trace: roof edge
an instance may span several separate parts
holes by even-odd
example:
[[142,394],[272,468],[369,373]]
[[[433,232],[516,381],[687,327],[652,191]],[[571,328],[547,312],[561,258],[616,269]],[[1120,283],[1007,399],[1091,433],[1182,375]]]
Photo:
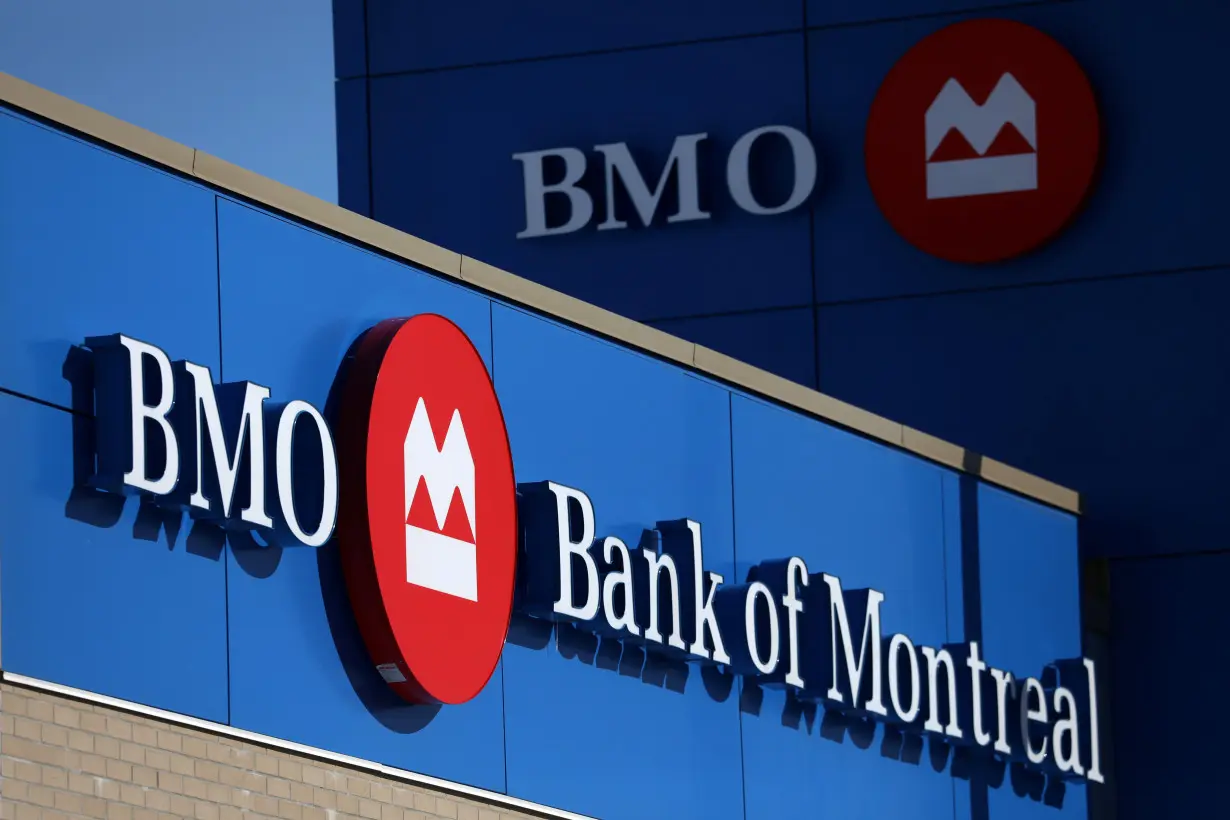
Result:
[[856,407],[707,348],[692,343],[400,231],[206,153],[178,143],[0,71],[0,103],[208,185],[443,276],[457,279],[498,297],[671,362],[846,429],[1070,513],[1081,513],[1081,498],[1077,492]]

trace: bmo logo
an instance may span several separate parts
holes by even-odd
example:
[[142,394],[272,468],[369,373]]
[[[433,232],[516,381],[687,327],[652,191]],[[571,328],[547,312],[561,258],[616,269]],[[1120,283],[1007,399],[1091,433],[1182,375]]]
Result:
[[1057,235],[1073,218],[1091,190],[1099,156],[1100,130],[1098,109],[1089,81],[1073,57],[1059,43],[1030,26],[1006,20],[976,20],[948,26],[918,43],[891,69],[872,104],[865,141],[866,174],[873,194],[886,219],[904,239],[927,253],[955,262],[984,263],[1005,260],[1033,250]]
[[344,383],[337,425],[340,482],[344,489],[339,512],[338,533],[347,588],[361,634],[376,669],[395,692],[408,702],[455,704],[470,700],[485,687],[502,653],[513,602],[518,537],[514,473],[503,416],[490,378],[478,351],[457,325],[439,315],[424,314],[407,319],[390,319],[371,328],[358,343]]

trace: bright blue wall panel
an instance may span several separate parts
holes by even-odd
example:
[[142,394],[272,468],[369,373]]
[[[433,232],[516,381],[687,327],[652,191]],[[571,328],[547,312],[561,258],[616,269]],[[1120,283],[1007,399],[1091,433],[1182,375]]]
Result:
[[[495,0],[465,0],[447,3],[405,2],[400,0],[367,0],[371,74],[383,74],[661,44],[754,34],[800,28],[804,18],[799,0],[762,0],[753,4],[736,0],[603,0],[581,4],[558,0],[506,3]],[[561,100],[553,90],[548,96]]]
[[[1059,660],[1082,656],[1079,553],[1077,546],[1077,519],[1072,515],[1049,509],[996,488],[985,486],[977,487],[977,543],[981,609],[980,626],[983,656],[988,664],[1012,672],[1018,680],[1026,676],[1040,677],[1044,666]],[[991,820],[1084,820],[1087,816],[1087,785],[1078,784],[1056,787],[1008,773],[1002,773],[986,790],[986,804]],[[958,786],[959,801],[970,792]],[[1109,705],[1098,704],[1103,715]],[[1099,673],[1106,675],[1111,671],[1103,666]]]
[[[1230,577],[1230,553],[1120,561],[1112,564],[1113,677],[1111,689],[1117,721],[1115,758],[1117,775],[1121,783],[1134,784],[1130,799],[1119,799],[1117,816],[1123,820],[1144,820],[1148,818],[1214,816],[1224,782],[1223,749],[1230,722],[1225,711],[1219,708],[1230,666],[1222,646],[1230,624],[1225,603],[1226,578]],[[1117,742],[1126,734],[1131,742]]]
[[1230,271],[1219,270],[821,308],[818,316],[821,390],[1071,487],[1081,488],[1087,508],[1085,546],[1104,555],[1135,555],[1203,549],[1216,542],[1230,523],[1221,488],[1222,465],[1230,454],[1230,431],[1220,418],[1230,384],[1223,363],[1230,348],[1230,336],[1220,308],[1230,297]]
[[1176,269],[1230,263],[1230,241],[1214,206],[1230,183],[1230,163],[1216,136],[1227,128],[1225,109],[1203,102],[1218,93],[1228,60],[1216,43],[1230,25],[1230,6],[1218,3],[1156,4],[1137,0],[1129,4],[1087,0],[1007,9],[995,15],[1026,22],[1057,39],[1083,66],[1099,99],[1104,133],[1102,167],[1091,197],[1072,225],[1048,246],[1010,262],[989,266],[958,266],[927,255],[903,241],[880,214],[866,180],[863,158],[866,119],[877,89],[895,62],[921,38],[965,16],[930,18],[810,32],[809,50],[812,136],[830,161],[829,186],[814,202],[816,296],[821,303]]
[[[401,703],[378,676],[362,645],[342,579],[337,543],[319,549],[260,549],[233,538],[229,580],[232,723],[243,728],[498,791],[504,790],[503,712],[499,671],[477,699],[463,706],[438,709]],[[433,311],[456,321],[490,362],[490,302],[468,290],[225,199],[219,206],[223,357],[226,380],[252,380],[271,388],[273,400],[303,399],[324,410],[337,369],[349,346],[365,329],[386,318]]]
[[[574,58],[564,63],[542,62],[373,79],[370,102],[375,219],[634,318],[660,318],[811,303],[807,209],[775,217],[751,216],[735,207],[726,190],[726,156],[736,139],[749,130],[773,123],[805,128],[803,35],[791,35]],[[526,227],[522,167],[512,154],[574,145],[587,153],[591,180],[602,179],[601,157],[592,146],[625,140],[651,185],[657,180],[677,135],[709,133],[701,155],[701,192],[712,219],[667,225],[666,208],[648,228],[630,211],[628,229],[597,231],[604,209],[598,185],[595,221],[577,233],[518,240],[515,235]]]
[[0,599],[3,603],[2,661],[4,670],[224,723],[228,716],[225,569],[220,541],[179,515],[158,514],[137,503],[73,488],[90,453],[93,420],[11,395],[0,394],[0,447],[6,466],[0,473]]
[[[737,571],[740,582],[754,563],[797,555],[805,560],[815,585],[821,572],[839,577],[844,589],[873,588],[885,593],[881,616],[884,635],[904,631],[916,644],[941,645],[948,639],[944,523],[940,468],[753,399],[736,396],[732,404]],[[788,815],[905,817],[947,820],[953,816],[952,779],[945,766],[935,767],[925,750],[920,759],[898,759],[887,752],[900,750],[884,738],[884,731],[847,730],[822,708],[800,712],[780,691],[764,690],[761,702],[746,694],[741,716],[748,819]]]
[[649,324],[666,332],[719,351],[745,362],[811,387],[816,387],[814,311],[812,307],[767,311],[654,321]]
[[176,355],[217,367],[217,282],[214,225],[214,196],[207,190],[18,117],[0,111],[0,339],[0,387],[69,408],[72,390],[61,374],[70,346],[83,344],[85,337],[120,332],[156,344]]
[[[519,482],[550,480],[584,490],[593,501],[598,534],[619,536],[631,547],[658,521],[689,517],[701,522],[705,568],[729,576],[733,567],[729,393],[678,369],[514,309],[496,305],[493,315],[496,376]],[[663,681],[663,667],[633,648],[617,654],[618,643],[595,648],[574,638],[575,630],[565,629],[560,636],[543,636],[525,625],[515,626],[504,656],[509,793],[610,820],[642,820],[649,806],[661,817],[740,818],[742,814],[737,697],[725,681],[690,667],[683,681],[673,670]],[[669,769],[647,777],[635,772],[638,766],[655,766],[655,758]]]

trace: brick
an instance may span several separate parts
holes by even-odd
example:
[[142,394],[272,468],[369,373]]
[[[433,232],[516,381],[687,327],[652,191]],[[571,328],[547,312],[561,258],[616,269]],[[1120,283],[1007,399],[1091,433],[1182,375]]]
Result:
[[107,717],[107,734],[110,736],[119,740],[128,741],[132,740],[132,724],[125,720],[113,717]]
[[432,795],[420,792],[415,794],[415,803],[414,808],[420,811],[431,813],[435,811],[436,807],[436,798]]
[[30,784],[28,788],[26,799],[30,802],[41,806],[50,807],[54,806],[54,791],[41,785],[36,785]]
[[324,770],[314,766],[304,765],[302,772],[302,781],[307,784],[314,787],[323,787],[325,784],[325,774]]
[[26,713],[32,719],[43,722],[52,721],[54,716],[52,702],[38,697],[30,697],[28,703]]
[[403,813],[402,809],[390,804],[385,804],[381,806],[381,820],[403,820]]
[[218,781],[220,774],[218,764],[208,761],[200,760],[196,760],[194,764],[194,776],[200,779],[210,781]]
[[405,788],[395,786],[392,790],[392,803],[397,806],[404,808],[413,808],[414,804],[415,792]]
[[207,785],[207,799],[215,803],[228,803],[232,801],[232,789],[224,785],[215,783],[211,783]]
[[289,799],[290,795],[290,786],[289,782],[278,778],[268,778],[266,790],[268,794],[274,797],[284,799]]
[[157,730],[149,725],[135,725],[133,728],[133,741],[142,745],[150,747],[157,747]]
[[80,730],[69,730],[68,745],[70,749],[80,752],[89,753],[94,752],[94,736],[86,731]]
[[105,734],[107,724],[105,716],[90,712],[80,713],[79,729],[97,734]]
[[92,818],[105,818],[107,810],[107,803],[99,797],[84,797],[82,812],[85,816]]
[[182,744],[182,750],[185,755],[195,758],[207,758],[207,746],[206,742],[198,738],[184,736]]
[[201,802],[196,804],[195,809],[195,815],[196,820],[218,820],[220,812],[218,807],[208,803]]
[[291,799],[298,803],[305,804],[310,804],[313,798],[313,791],[312,787],[304,783],[290,783],[291,795]]
[[186,755],[171,754],[171,771],[177,774],[188,776],[192,776],[195,771],[195,763],[194,759]]
[[15,730],[16,720],[15,716],[6,714],[0,713],[0,732],[4,735],[10,735],[15,734]]
[[120,741],[110,736],[96,736],[94,743],[94,752],[99,755],[110,758],[117,758],[120,753]]
[[337,806],[338,810],[347,815],[357,815],[359,812],[359,799],[353,795],[343,794],[337,794]]
[[15,779],[33,783],[42,783],[42,768],[37,764],[24,760],[13,760],[12,762],[14,771],[13,776]]
[[304,807],[303,810],[302,820],[330,820],[330,815],[325,809],[316,807]]
[[63,766],[65,759],[64,750],[33,742],[30,740],[18,737],[9,737],[4,740],[4,753],[11,757],[30,761],[46,765]]
[[157,811],[146,808],[144,809],[134,809],[133,816],[133,820],[157,820],[158,815]]
[[105,774],[108,778],[119,781],[130,781],[132,777],[133,768],[132,764],[118,760],[107,760]]
[[183,749],[183,737],[173,731],[159,730],[157,740],[157,747],[162,750],[174,752],[181,752]]
[[183,794],[183,775],[162,771],[158,773],[157,785],[160,790],[176,794]]
[[0,695],[0,712],[15,715],[28,715],[28,698],[21,694],[10,690],[5,690]]
[[81,756],[79,763],[80,770],[90,774],[102,776],[106,774],[106,758],[96,754],[91,755],[87,754]]
[[381,814],[381,808],[379,804],[369,799],[360,799],[359,804],[359,812],[360,816],[372,820],[380,820]]
[[42,767],[41,774],[41,778],[42,784],[50,788],[61,790],[68,790],[68,772],[62,769],[47,767]]
[[367,780],[351,776],[347,778],[347,790],[352,794],[362,798],[369,798],[371,794],[371,783]]
[[392,803],[392,788],[388,785],[374,781],[371,785],[371,799],[383,804]]
[[180,818],[186,818],[195,816],[195,801],[181,795],[171,795],[171,810],[172,814]]
[[25,782],[14,780],[5,780],[0,786],[0,802],[7,801],[22,801],[26,800],[28,796],[29,784]]
[[121,742],[120,751],[120,758],[126,762],[143,765],[145,762],[145,749],[141,746],[134,743],[126,742]]
[[136,806],[145,806],[145,791],[138,786],[130,784],[120,784],[120,799],[124,802]]
[[145,754],[145,765],[151,768],[159,770],[170,770],[170,754],[164,751],[151,749],[146,749]]
[[456,820],[458,817],[458,810],[459,806],[456,802],[442,798],[437,798],[435,814],[442,818],[449,820]]
[[37,806],[26,804],[16,805],[15,816],[17,820],[41,820],[41,813]]
[[95,791],[95,780],[87,775],[74,772],[70,772],[68,776],[68,788],[72,791],[84,795],[94,795]]
[[69,730],[67,728],[53,724],[41,724],[41,738],[43,743],[50,746],[65,747],[68,745]]
[[479,820],[479,814],[478,810],[475,806],[467,804],[460,804],[458,811],[458,820]]
[[207,752],[206,756],[208,760],[218,763],[230,763],[232,760],[232,755],[233,749],[219,742],[207,743]]
[[74,729],[80,727],[80,713],[75,709],[65,706],[53,705],[53,719],[56,724]]
[[54,792],[54,805],[57,810],[72,814],[78,814],[82,813],[83,803],[81,796],[70,792],[60,791]]
[[208,785],[202,781],[191,778],[185,778],[183,782],[183,793],[188,796],[197,799],[202,800],[207,798],[208,790]]
[[13,732],[17,737],[35,741],[40,741],[42,726],[37,720],[25,718],[15,718]]
[[302,807],[296,803],[286,800],[280,800],[278,807],[279,811],[277,815],[285,820],[302,820]]
[[276,816],[278,812],[278,799],[264,795],[258,795],[254,797],[253,806],[256,812],[269,816]]
[[108,801],[118,801],[120,798],[120,784],[114,781],[100,778],[96,780],[96,794],[104,799]]
[[279,773],[279,766],[277,758],[267,754],[256,754],[256,769],[263,774],[277,776]]
[[146,792],[146,807],[156,813],[169,811],[171,804],[171,795],[157,790],[150,790]]
[[107,815],[107,820],[132,820],[132,807],[130,806],[118,803],[113,803],[108,806]]
[[295,781],[302,781],[303,777],[303,769],[302,764],[292,760],[284,759],[279,760],[279,776],[286,780]]
[[146,767],[134,767],[132,775],[132,781],[136,784],[143,787],[156,787],[158,774],[156,770]]
[[499,812],[487,809],[479,809],[479,820],[500,820]]
[[243,812],[237,808],[229,806],[221,806],[219,813],[219,820],[243,820],[244,816]]
[[347,778],[344,773],[330,768],[325,774],[326,778],[326,787],[335,791],[345,791]]

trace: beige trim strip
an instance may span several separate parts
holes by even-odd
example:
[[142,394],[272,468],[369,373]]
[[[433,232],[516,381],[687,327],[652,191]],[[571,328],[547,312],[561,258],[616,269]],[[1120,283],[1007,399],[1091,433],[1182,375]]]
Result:
[[988,482],[1073,513],[1081,512],[1078,493],[888,420],[736,360],[396,230],[192,148],[186,147],[0,72],[0,102],[218,188],[428,270],[459,279],[502,298],[700,372],[840,426],[952,468],[975,474]]
[[399,781],[481,801],[499,807],[559,820],[595,820],[590,817],[550,807],[502,794],[320,749],[145,705],[8,672],[0,672],[0,681],[16,686],[110,708],[219,736],[247,742],[267,748],[302,756]]

